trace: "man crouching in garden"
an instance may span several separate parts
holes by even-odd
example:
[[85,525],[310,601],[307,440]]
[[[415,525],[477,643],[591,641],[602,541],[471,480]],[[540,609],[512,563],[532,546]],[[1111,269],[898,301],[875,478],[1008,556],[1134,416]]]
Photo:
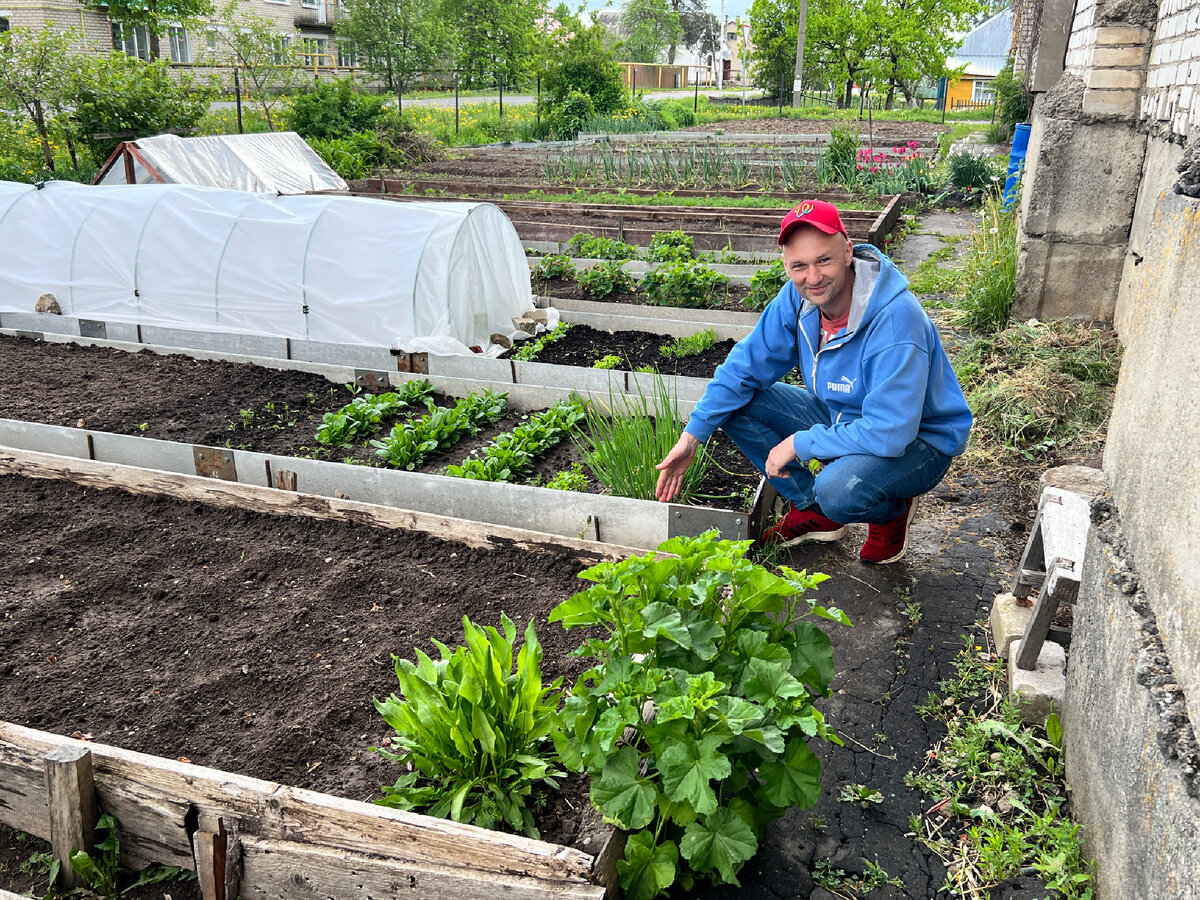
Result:
[[[965,398],[932,322],[908,288],[907,278],[876,247],[852,245],[835,206],[815,199],[801,203],[782,220],[779,239],[785,271],[790,280],[766,308],[752,333],[738,343],[715,373],[678,442],[658,466],[657,498],[665,503],[675,497],[698,448],[720,427],[791,505],[786,515],[763,535],[760,542],[788,546],[807,541],[833,541],[845,536],[847,522],[869,522],[868,538],[859,555],[864,562],[893,563],[905,555],[917,497],[933,488],[944,477],[953,457],[964,452],[972,419]],[[805,388],[778,381],[799,364]],[[809,464],[814,460],[823,465],[814,477]]]

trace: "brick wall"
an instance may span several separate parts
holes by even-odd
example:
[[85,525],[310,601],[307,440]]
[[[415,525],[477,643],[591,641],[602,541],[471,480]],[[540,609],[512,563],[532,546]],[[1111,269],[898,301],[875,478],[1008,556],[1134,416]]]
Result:
[[1149,68],[1140,109],[1141,116],[1167,124],[1176,134],[1184,135],[1200,124],[1200,3],[1195,0],[1162,0],[1149,63]]
[[1066,69],[1078,73],[1088,68],[1091,63],[1091,55],[1096,43],[1098,0],[1080,0],[1077,4],[1066,56]]

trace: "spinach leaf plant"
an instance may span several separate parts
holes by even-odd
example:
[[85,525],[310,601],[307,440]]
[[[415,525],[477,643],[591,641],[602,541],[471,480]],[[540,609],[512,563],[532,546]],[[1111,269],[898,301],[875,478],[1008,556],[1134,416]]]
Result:
[[316,438],[319,443],[329,446],[344,446],[378,433],[383,427],[382,420],[417,403],[424,403],[434,392],[433,386],[425,381],[415,380],[406,383],[399,392],[386,392],[378,395],[366,394],[357,397],[336,412],[324,414],[321,425],[316,432]]
[[411,764],[411,769],[388,788],[379,803],[395,808],[425,810],[428,814],[489,828],[504,827],[535,837],[539,836],[526,802],[535,784],[562,776],[553,744],[561,742],[559,708],[561,679],[544,686],[540,669],[543,652],[531,620],[514,666],[515,624],[502,613],[502,630],[479,626],[463,618],[466,645],[452,650],[434,639],[442,659],[435,661],[418,649],[416,663],[396,657],[395,670],[403,700],[393,694],[386,701],[375,700],[375,706],[396,733],[391,749],[373,748],[390,759]]
[[822,607],[804,595],[828,577],[782,567],[778,576],[744,557],[752,542],[721,541],[711,531],[699,537],[669,539],[656,552],[593,566],[579,575],[594,584],[558,606],[549,617],[567,627],[597,626],[608,634],[587,640],[578,652],[597,663],[579,678],[564,706],[564,734],[558,746],[566,767],[590,773],[592,799],[607,821],[632,832],[617,870],[629,900],[655,897],[678,880],[687,888],[697,876],[735,885],[740,867],[756,853],[761,828],[793,806],[811,806],[819,796],[820,762],[807,744],[810,737],[840,742],[812,700],[827,695],[834,672],[831,641],[810,619],[817,617],[850,624],[840,609]]

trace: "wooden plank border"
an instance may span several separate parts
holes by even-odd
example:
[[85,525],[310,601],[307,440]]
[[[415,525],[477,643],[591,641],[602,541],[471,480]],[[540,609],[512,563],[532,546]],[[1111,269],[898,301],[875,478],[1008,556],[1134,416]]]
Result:
[[243,869],[241,892],[244,897],[285,897],[395,895],[420,883],[423,898],[479,897],[497,890],[518,898],[601,898],[606,888],[593,882],[596,858],[576,849],[310,791],[101,744],[75,740],[0,721],[0,822],[45,839],[50,834],[50,802],[43,774],[43,758],[62,747],[84,748],[92,754],[97,801],[120,821],[122,862],[137,868],[156,862],[194,869],[191,822],[219,820],[233,826],[241,846]]
[[242,483],[0,446],[0,474],[15,474],[35,478],[70,481],[88,488],[105,489],[114,488],[138,495],[165,495],[187,501],[197,501],[221,508],[239,508],[275,515],[288,515],[356,523],[378,528],[416,531],[478,547],[491,547],[496,540],[515,543],[521,549],[544,550],[548,547],[573,549],[613,559],[644,552],[638,548],[573,538],[380,505]]
[[901,201],[902,195],[897,194],[892,197],[870,227],[867,236],[867,242],[881,249],[884,241],[894,228],[902,210]]

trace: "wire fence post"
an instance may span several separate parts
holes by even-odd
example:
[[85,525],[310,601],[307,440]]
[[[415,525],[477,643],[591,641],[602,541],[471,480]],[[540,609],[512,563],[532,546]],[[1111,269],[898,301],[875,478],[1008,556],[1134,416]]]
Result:
[[499,93],[499,115],[502,119],[504,113],[503,94],[503,72],[500,72],[498,77]]
[[459,133],[459,73],[455,71],[455,131],[456,137]]
[[694,112],[698,112],[698,93],[700,73],[698,68],[695,75],[694,107]]
[[540,113],[541,86],[540,83],[540,73],[537,77],[537,121],[540,127],[541,120]]
[[635,66],[631,68],[631,96],[635,101],[636,99],[637,68]]
[[781,78],[779,102],[779,117],[783,117],[784,93],[786,86],[786,77],[787,73],[785,69],[781,71]]

